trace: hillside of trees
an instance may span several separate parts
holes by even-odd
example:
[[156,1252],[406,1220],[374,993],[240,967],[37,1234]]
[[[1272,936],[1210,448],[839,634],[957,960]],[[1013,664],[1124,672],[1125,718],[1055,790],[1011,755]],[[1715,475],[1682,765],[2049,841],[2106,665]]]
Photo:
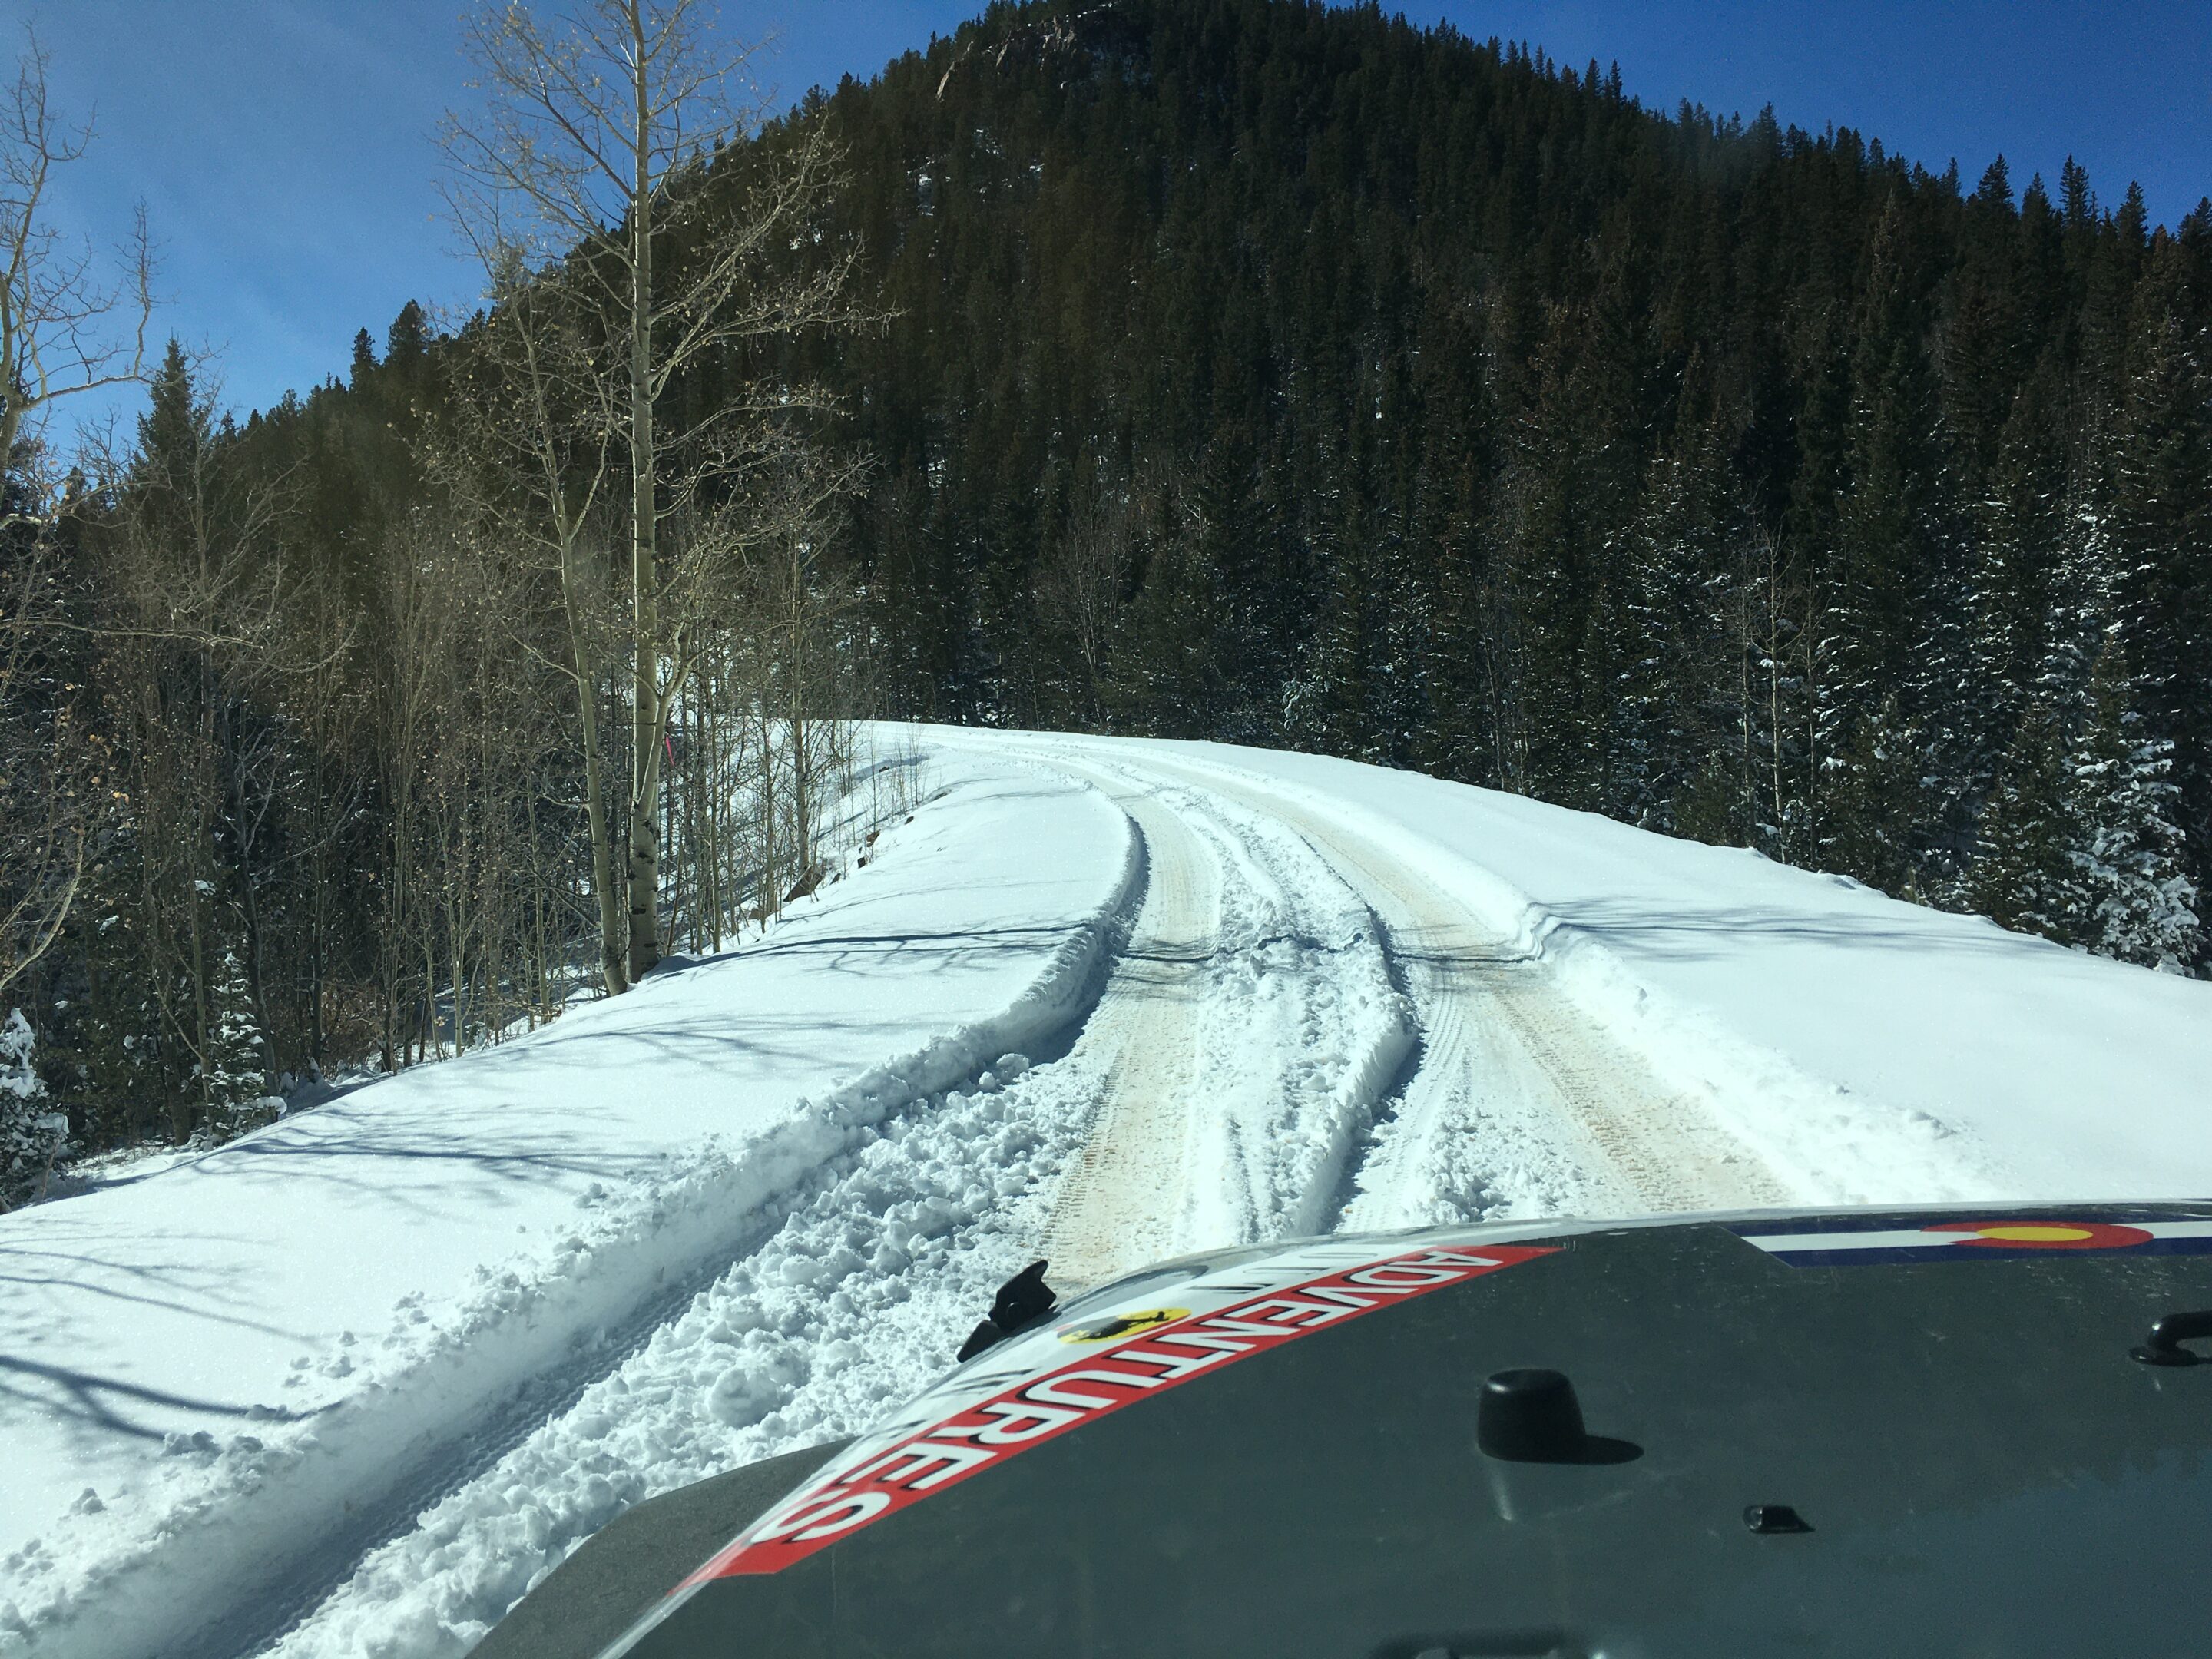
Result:
[[[1077,728],[1291,745],[1426,770],[1820,869],[2150,967],[2212,968],[2212,205],[2154,228],[2135,189],[2106,199],[2071,163],[2055,181],[1931,173],[1862,135],[1639,107],[1612,73],[1304,0],[1048,0],[1009,6],[685,164],[655,258],[688,281],[777,179],[835,160],[745,276],[751,290],[845,295],[702,349],[665,386],[671,465],[691,467],[671,545],[724,550],[655,742],[638,745],[623,428],[587,445],[574,385],[544,504],[616,478],[547,563],[525,452],[492,430],[536,327],[597,363],[586,294],[617,240],[490,264],[486,308],[440,325],[411,304],[331,381],[240,423],[219,415],[210,372],[172,351],[133,440],[93,477],[47,485],[71,510],[17,514],[1,548],[19,620],[9,668],[12,751],[68,757],[69,805],[10,789],[17,890],[55,882],[54,847],[79,848],[82,875],[48,948],[14,947],[45,1086],[81,1146],[217,1131],[286,1075],[368,1059],[386,1066],[551,1013],[599,957],[623,980],[603,814],[668,851],[665,939],[713,942],[818,875],[809,782],[846,760],[835,714]],[[701,434],[733,410],[785,435],[738,466]]]
[[2055,181],[1934,175],[1858,136],[1640,109],[1608,75],[1353,11],[1260,0],[1011,9],[822,105],[852,159],[839,210],[896,321],[821,363],[878,471],[849,538],[886,711],[956,720],[1085,726],[1309,747],[1486,784],[1814,866],[2136,961],[2202,969],[2208,945],[2193,908],[2212,872],[2212,207],[2154,232],[2135,189],[2104,204],[2072,165]]

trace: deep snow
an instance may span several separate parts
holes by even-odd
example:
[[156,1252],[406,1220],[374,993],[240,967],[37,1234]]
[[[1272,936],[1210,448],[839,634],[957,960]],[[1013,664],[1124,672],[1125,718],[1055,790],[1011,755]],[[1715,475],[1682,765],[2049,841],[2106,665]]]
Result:
[[2110,963],[1737,852],[1668,841],[1584,814],[1349,763],[1204,744],[940,732],[924,734],[935,793],[856,867],[753,945],[665,974],[518,1043],[380,1083],[215,1153],[0,1221],[0,1655],[456,1655],[591,1531],[631,1502],[750,1458],[855,1431],[939,1372],[993,1287],[1048,1239],[1098,1274],[1162,1252],[1329,1228],[1741,1202],[2180,1195],[2212,1192],[2202,1078],[2212,1073],[2212,987]]
[[[1030,769],[937,762],[938,793],[923,814],[883,834],[872,860],[748,948],[658,974],[623,999],[580,1007],[537,1034],[478,1055],[405,1073],[150,1176],[0,1220],[0,1652],[222,1652],[247,1603],[301,1593],[353,1539],[348,1515],[416,1496],[515,1417],[544,1413],[543,1389],[682,1308],[670,1297],[722,1267],[775,1221],[765,1209],[898,1109],[1061,1029],[1080,1000],[1134,887],[1136,852],[1124,820],[1093,793]],[[196,1647],[204,1624],[226,1634]]]

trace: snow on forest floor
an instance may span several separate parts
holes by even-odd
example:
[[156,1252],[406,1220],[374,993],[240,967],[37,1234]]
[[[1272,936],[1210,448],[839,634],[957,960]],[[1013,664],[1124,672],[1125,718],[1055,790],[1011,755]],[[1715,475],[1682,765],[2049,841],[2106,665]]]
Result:
[[2212,1192],[2212,1141],[2197,1103],[2212,1061],[2212,991],[1890,901],[1853,884],[1515,799],[1351,763],[1210,745],[936,731],[927,738],[942,789],[860,870],[757,944],[572,1014],[530,1041],[375,1085],[206,1158],[0,1222],[0,1437],[9,1447],[0,1556],[0,1655],[456,1656],[592,1532],[631,1504],[744,1462],[854,1432],[939,1372],[1002,1279],[1042,1253],[1063,1291],[1175,1251],[1338,1228],[1790,1204]]

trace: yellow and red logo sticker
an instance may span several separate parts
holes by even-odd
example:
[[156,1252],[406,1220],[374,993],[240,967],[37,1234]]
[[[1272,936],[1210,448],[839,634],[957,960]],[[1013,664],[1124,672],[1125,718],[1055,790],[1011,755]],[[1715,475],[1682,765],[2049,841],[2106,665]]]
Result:
[[1746,1241],[1791,1266],[1868,1266],[1945,1260],[1994,1259],[2048,1252],[2121,1252],[2151,1255],[2212,1253],[2212,1220],[2196,1216],[2130,1214],[2124,1218],[2007,1217],[1903,1224],[1894,1217],[1867,1221],[1836,1220],[1799,1224],[1784,1231],[1768,1224],[1741,1225],[1733,1229]]
[[1054,1334],[1083,1351],[1059,1363],[1033,1364],[1010,1382],[996,1377],[989,1392],[920,1429],[854,1449],[759,1521],[686,1581],[686,1588],[719,1577],[775,1572],[877,1521],[1042,1443],[1225,1365],[1285,1346],[1311,1333],[1554,1252],[1556,1246],[1500,1245],[1480,1248],[1432,1248],[1339,1267],[1316,1276],[1291,1277],[1260,1290],[1245,1276],[1243,1296],[1205,1313],[1175,1308],[1146,1309],[1062,1326]]
[[1077,1345],[1097,1344],[1153,1329],[1190,1316],[1190,1309],[1163,1308],[1120,1314],[1060,1327],[1056,1333],[1060,1342]]

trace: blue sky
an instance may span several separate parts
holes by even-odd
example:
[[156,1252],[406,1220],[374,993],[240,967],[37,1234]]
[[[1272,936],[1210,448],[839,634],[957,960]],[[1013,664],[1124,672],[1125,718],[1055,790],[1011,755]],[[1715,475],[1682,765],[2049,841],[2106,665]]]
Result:
[[[52,87],[65,110],[98,117],[95,149],[61,181],[54,216],[70,230],[110,244],[127,229],[131,202],[143,197],[163,254],[161,328],[221,353],[228,403],[244,410],[344,368],[357,327],[378,337],[404,301],[465,301],[471,284],[434,215],[438,160],[429,137],[442,110],[467,98],[456,24],[463,0],[0,0],[0,24],[11,50],[31,20],[52,54]],[[2212,191],[2212,0],[1407,0],[1415,21],[1449,20],[1471,36],[1526,40],[1566,62],[1619,62],[1630,92],[1663,110],[1684,98],[1747,115],[1770,100],[1784,123],[1851,125],[1937,169],[1955,155],[1969,184],[2002,151],[2018,185],[2075,154],[2107,203],[2139,179],[2155,219],[2170,222]],[[725,0],[721,27],[739,40],[777,36],[759,74],[787,99],[849,70],[865,77],[896,53],[952,29],[977,6],[932,0]]]

